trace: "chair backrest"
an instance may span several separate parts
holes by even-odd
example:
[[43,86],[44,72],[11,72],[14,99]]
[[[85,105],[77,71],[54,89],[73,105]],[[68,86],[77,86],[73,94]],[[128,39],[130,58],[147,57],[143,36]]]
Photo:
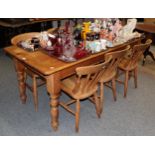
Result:
[[11,40],[11,42],[13,45],[17,45],[17,43],[21,42],[19,41],[24,41],[28,39],[31,39],[33,37],[38,37],[40,33],[38,32],[28,32],[30,33],[25,33],[14,36]]
[[76,68],[77,79],[76,82],[75,86],[73,90],[74,93],[81,94],[90,93],[94,91],[94,89],[97,89],[97,84],[99,81],[99,80],[103,73],[103,71],[106,67],[108,64],[110,60],[111,59],[109,59],[104,62],[96,65],[93,65],[81,67]]
[[57,32],[59,28],[51,28],[47,30],[47,32],[52,34],[53,33]]
[[53,34],[58,32],[58,30],[64,30],[64,27],[62,25],[61,27],[53,28],[48,29],[47,32]]
[[109,64],[106,69],[106,72],[107,70],[110,74],[111,73],[117,70],[117,68],[120,62],[124,57],[124,56],[130,49],[130,45],[128,45],[125,49],[118,51],[108,52],[110,53],[105,54],[105,59],[109,58],[107,57],[112,57],[112,58]]
[[137,63],[143,54],[146,50],[148,48],[149,48],[152,42],[152,41],[153,40],[149,39],[143,44],[134,45],[133,49],[132,50],[131,56],[130,57],[130,61],[128,65],[129,68],[131,68],[135,66],[136,64],[137,66]]

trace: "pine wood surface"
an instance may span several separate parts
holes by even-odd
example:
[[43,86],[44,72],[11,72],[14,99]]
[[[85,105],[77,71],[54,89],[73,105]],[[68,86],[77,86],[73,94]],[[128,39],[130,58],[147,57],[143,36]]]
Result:
[[121,45],[114,47],[108,49],[95,54],[90,55],[77,61],[73,62],[64,62],[60,60],[53,56],[48,56],[45,52],[44,50],[40,49],[34,52],[29,52],[23,49],[16,46],[10,46],[3,49],[6,51],[6,52],[20,61],[35,69],[39,72],[44,75],[49,75],[54,73],[68,68],[73,66],[77,67],[76,66],[81,64],[81,66],[86,65],[92,63],[92,64],[103,59],[105,53],[123,49],[126,45],[136,44],[136,43],[140,41],[140,39],[138,38],[136,39],[135,39],[130,42],[125,43]]

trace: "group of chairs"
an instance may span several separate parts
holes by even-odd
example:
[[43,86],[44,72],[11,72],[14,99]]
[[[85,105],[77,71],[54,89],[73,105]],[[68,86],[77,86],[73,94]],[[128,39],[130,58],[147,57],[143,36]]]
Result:
[[[104,107],[104,86],[107,86],[112,89],[114,101],[118,100],[117,99],[116,90],[116,81],[124,85],[124,97],[128,96],[127,95],[128,83],[129,80],[133,75],[134,79],[135,88],[137,88],[137,77],[138,73],[137,71],[138,65],[138,61],[145,51],[150,45],[153,42],[149,39],[144,43],[139,44],[132,46],[134,47],[127,46],[122,50],[105,53],[104,58],[102,63],[86,66],[76,68],[76,74],[62,80],[61,83],[61,90],[66,93],[71,97],[71,100],[66,103],[60,101],[59,103],[62,107],[75,116],[75,129],[77,133],[79,131],[80,109],[80,101],[88,98],[95,106],[98,119],[101,115]],[[37,88],[38,84],[37,79],[41,79],[39,75],[30,69],[26,68],[25,73],[27,74],[24,76],[30,75],[33,80],[33,84],[31,88],[27,83],[26,86],[33,92],[35,109],[37,112],[38,108],[38,103]],[[15,36],[11,41],[13,45],[16,45],[22,37],[22,33],[21,35]],[[124,73],[125,77],[122,82],[119,77]],[[75,110],[69,107],[75,102]],[[41,80],[41,84],[39,82],[39,86],[45,83],[46,82]],[[32,36],[28,32],[28,37]]]

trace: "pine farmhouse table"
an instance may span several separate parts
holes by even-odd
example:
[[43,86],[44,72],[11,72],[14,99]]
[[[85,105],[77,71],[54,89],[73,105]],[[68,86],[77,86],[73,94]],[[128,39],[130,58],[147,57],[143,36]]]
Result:
[[60,85],[61,80],[75,73],[75,69],[80,66],[84,66],[93,64],[98,63],[102,61],[105,53],[123,49],[126,45],[130,45],[132,46],[141,42],[141,38],[137,38],[122,44],[108,49],[95,54],[90,55],[77,61],[73,62],[64,62],[54,57],[48,55],[42,50],[38,50],[34,52],[29,52],[24,49],[14,46],[4,47],[5,52],[11,56],[13,60],[15,65],[15,69],[17,73],[18,82],[19,88],[20,98],[23,104],[25,104],[27,96],[26,95],[26,86],[24,82],[25,67],[26,68],[28,68],[32,70],[38,74],[46,80],[46,87],[50,97],[50,104],[51,126],[55,131],[58,129],[59,121],[59,98],[61,90]]

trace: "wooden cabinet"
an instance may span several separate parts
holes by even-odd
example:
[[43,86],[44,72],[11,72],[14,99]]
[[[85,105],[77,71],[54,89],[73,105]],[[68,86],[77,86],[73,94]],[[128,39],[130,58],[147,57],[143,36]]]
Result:
[[30,18],[32,19],[26,18],[0,18],[0,48],[2,48],[11,44],[10,39],[16,35],[27,32],[38,32],[46,30],[53,27],[53,22],[57,22],[57,25],[58,27],[61,26],[61,21],[64,20],[72,20],[74,19],[58,18]]
[[144,18],[144,22],[147,23],[154,23],[155,25],[155,18]]

